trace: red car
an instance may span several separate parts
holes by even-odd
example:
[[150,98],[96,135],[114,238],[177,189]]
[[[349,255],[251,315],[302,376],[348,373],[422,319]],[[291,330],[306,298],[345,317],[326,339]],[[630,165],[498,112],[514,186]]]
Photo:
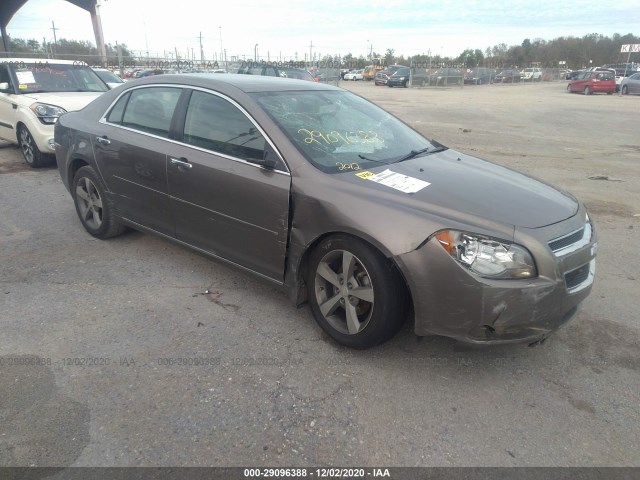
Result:
[[616,89],[616,85],[615,74],[609,71],[588,71],[580,74],[567,85],[567,91],[572,92],[584,92],[585,95],[589,95],[595,92],[604,92],[610,95],[614,93]]

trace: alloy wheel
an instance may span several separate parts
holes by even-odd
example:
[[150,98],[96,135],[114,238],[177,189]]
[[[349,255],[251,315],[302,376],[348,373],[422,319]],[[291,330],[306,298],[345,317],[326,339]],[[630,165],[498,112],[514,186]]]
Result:
[[103,206],[102,199],[94,183],[89,178],[83,177],[78,183],[76,189],[76,194],[81,217],[84,223],[93,229],[98,229],[101,227],[103,219]]
[[370,275],[361,260],[350,252],[345,250],[333,250],[326,254],[318,264],[315,277],[315,292],[317,303],[324,318],[335,330],[344,334],[354,335],[365,329],[371,319],[374,307],[374,293]]

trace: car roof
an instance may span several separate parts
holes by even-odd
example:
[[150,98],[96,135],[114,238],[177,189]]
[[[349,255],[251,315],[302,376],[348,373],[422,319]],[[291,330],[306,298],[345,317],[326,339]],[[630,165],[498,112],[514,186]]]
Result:
[[341,91],[342,89],[330,85],[302,80],[256,75],[238,74],[206,73],[204,74],[182,74],[158,75],[135,80],[127,83],[129,85],[164,84],[171,83],[196,86],[206,88],[214,88],[234,87],[246,93],[306,90],[332,90]]

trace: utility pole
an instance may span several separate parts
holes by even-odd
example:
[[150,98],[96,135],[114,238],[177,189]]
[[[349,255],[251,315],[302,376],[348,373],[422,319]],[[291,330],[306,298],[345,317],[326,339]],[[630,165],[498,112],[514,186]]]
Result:
[[201,31],[199,35],[200,53],[200,62],[201,64],[204,63],[204,58],[202,42],[202,34]]
[[309,59],[310,62],[313,62],[312,51],[313,44],[311,40],[310,46]]
[[219,26],[220,40],[220,62],[219,67],[220,69],[224,56],[224,52],[222,38],[222,28],[223,27]]
[[58,30],[59,29],[55,27],[55,24],[53,20],[52,23],[52,27],[54,39],[54,56],[56,55],[57,45],[57,41],[56,30]]

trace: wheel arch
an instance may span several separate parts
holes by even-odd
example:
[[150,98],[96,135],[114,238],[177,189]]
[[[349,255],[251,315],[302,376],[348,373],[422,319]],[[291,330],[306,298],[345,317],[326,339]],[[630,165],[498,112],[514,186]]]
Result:
[[85,166],[91,166],[91,164],[86,160],[82,158],[76,157],[69,162],[68,167],[66,172],[68,184],[71,188],[75,176],[77,171],[81,168]]
[[[402,270],[395,260],[393,254],[379,242],[367,235],[360,232],[353,232],[342,230],[334,230],[325,232],[317,236],[304,247],[303,247],[298,261],[290,258],[288,272],[296,272],[294,273],[288,273],[289,278],[287,282],[290,293],[290,297],[294,302],[296,306],[300,306],[307,302],[308,298],[308,294],[306,282],[311,254],[321,242],[330,237],[335,236],[346,236],[363,242],[383,255],[392,267],[398,274],[412,309],[413,305],[413,298],[406,278]],[[295,266],[290,264],[295,262]]]

